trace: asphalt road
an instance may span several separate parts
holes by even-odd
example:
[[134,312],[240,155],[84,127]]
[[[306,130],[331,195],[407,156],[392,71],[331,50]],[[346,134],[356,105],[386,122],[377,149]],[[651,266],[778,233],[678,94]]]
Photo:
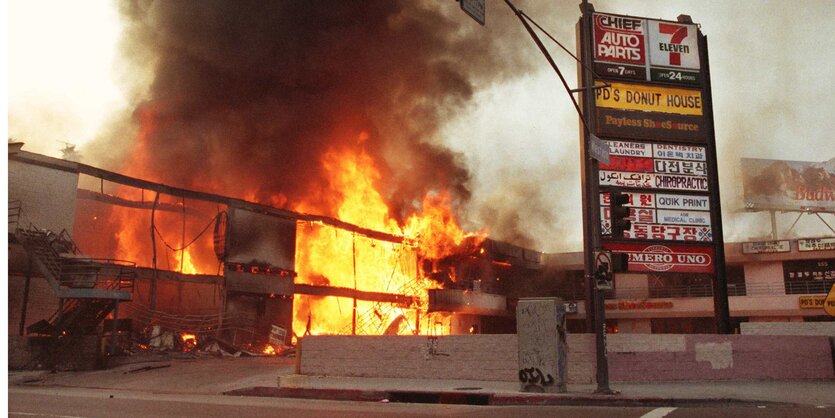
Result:
[[394,403],[351,402],[190,394],[163,394],[138,391],[57,387],[31,387],[11,386],[9,390],[9,417],[91,418],[108,417],[270,417],[282,416],[305,417],[431,417],[443,416],[480,417],[557,417],[619,418],[752,417],[792,417],[829,418],[835,415],[835,409],[810,406],[790,407],[741,407],[703,406],[672,408],[630,407],[538,406],[484,406]]

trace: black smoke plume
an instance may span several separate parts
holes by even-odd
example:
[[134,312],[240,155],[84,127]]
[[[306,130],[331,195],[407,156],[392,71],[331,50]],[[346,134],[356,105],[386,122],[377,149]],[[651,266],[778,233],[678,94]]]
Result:
[[[522,73],[531,67],[521,51],[495,39],[510,36],[517,45],[526,45],[510,13],[496,13],[491,34],[465,17],[455,2],[429,2],[380,0],[358,1],[231,1],[223,0],[179,1],[137,0],[120,5],[126,28],[123,50],[135,67],[152,68],[148,89],[140,94],[133,117],[139,133],[122,163],[123,171],[174,185],[242,197],[246,194],[261,202],[290,207],[299,200],[316,200],[317,191],[328,189],[319,160],[327,150],[361,146],[374,157],[383,175],[379,186],[397,219],[408,214],[428,191],[450,190],[459,203],[468,200],[468,172],[456,155],[442,146],[437,134],[442,124],[470,102],[476,89],[512,73]],[[363,131],[368,139],[357,142]]]

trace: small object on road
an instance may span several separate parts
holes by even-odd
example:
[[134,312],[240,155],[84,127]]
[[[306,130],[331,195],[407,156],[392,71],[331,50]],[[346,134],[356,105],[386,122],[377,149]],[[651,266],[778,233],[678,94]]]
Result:
[[151,370],[164,368],[171,367],[170,363],[162,365],[151,365],[142,367],[124,372],[124,374],[134,373]]

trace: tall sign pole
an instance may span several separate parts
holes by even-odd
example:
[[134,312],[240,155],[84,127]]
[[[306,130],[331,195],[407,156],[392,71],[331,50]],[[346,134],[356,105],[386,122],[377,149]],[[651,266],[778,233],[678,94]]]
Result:
[[[583,111],[590,130],[582,135],[583,204],[586,278],[590,278],[595,271],[593,257],[596,251],[606,250],[627,255],[629,272],[657,275],[661,278],[673,276],[711,280],[713,290],[716,330],[720,333],[730,333],[728,301],[711,90],[706,38],[687,15],[672,21],[596,12],[586,0],[581,5],[582,17],[577,26],[579,49],[583,64],[580,71]],[[587,280],[586,295],[587,329],[605,330],[605,312],[593,280]],[[609,162],[590,160],[590,145],[595,136],[602,138],[609,146]],[[625,204],[629,209],[627,219],[612,219],[610,201],[612,195],[626,196]],[[605,352],[598,356],[599,366],[605,366]],[[612,228],[628,220],[632,223],[625,228]],[[607,377],[599,368],[598,379]]]
[[[700,59],[704,67],[703,71],[704,75],[702,89],[704,96],[705,115],[708,132],[707,151],[713,158],[707,159],[711,194],[711,203],[715,205],[711,211],[711,219],[714,226],[715,252],[715,279],[711,281],[712,285],[714,305],[714,318],[718,334],[730,334],[732,331],[730,323],[730,318],[725,257],[724,252],[723,227],[721,213],[716,147],[711,84],[707,37],[699,31],[699,44]],[[692,22],[688,16],[680,16],[680,20]]]
[[[582,110],[586,120],[585,127],[581,125],[581,168],[583,172],[583,201],[584,235],[585,307],[587,329],[593,329],[596,337],[596,378],[598,386],[596,392],[607,394],[613,393],[609,386],[604,299],[604,290],[597,286],[598,265],[597,256],[601,248],[601,242],[599,192],[597,179],[599,170],[597,161],[593,157],[594,144],[598,140],[594,135],[596,124],[594,113],[594,75],[591,69],[593,52],[591,42],[580,42],[579,54],[582,64],[579,69],[581,73],[580,80]],[[590,39],[592,25],[593,5],[584,0],[580,6],[582,14],[581,20],[578,24],[578,39]]]

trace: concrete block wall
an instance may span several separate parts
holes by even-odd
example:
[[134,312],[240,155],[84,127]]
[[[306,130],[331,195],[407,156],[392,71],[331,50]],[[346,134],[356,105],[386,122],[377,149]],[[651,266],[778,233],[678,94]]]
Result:
[[835,322],[755,322],[745,322],[740,324],[740,330],[743,335],[813,335],[835,337]]
[[[613,346],[625,336],[630,346],[612,347],[609,352],[609,371],[611,381],[725,380],[833,379],[832,356],[829,339],[825,337],[785,336],[701,335],[692,335],[649,335],[637,336],[615,335],[610,338]],[[652,341],[652,337],[664,337],[665,341]],[[634,349],[643,346],[643,351]]]
[[[662,334],[615,334],[607,336],[610,381],[732,380],[835,379],[830,338],[818,336],[675,335]],[[459,335],[438,337],[414,336],[308,336],[303,339],[300,357],[300,373],[310,375],[501,381],[518,381],[517,335]],[[595,382],[596,359],[594,334],[570,334],[568,340],[568,384],[586,384]]]
[[20,226],[25,228],[30,222],[41,228],[50,230],[58,234],[65,229],[71,234],[73,229],[75,202],[79,175],[76,173],[33,165],[9,160],[9,191],[9,200],[19,200],[22,204]]
[[[493,380],[515,380],[518,373],[518,355],[515,335],[462,335],[439,337],[415,336],[360,336],[356,337],[334,336],[306,336],[302,340],[301,374],[365,377],[380,377],[429,379]],[[507,377],[509,371],[513,376]]]
[[[46,279],[39,277],[32,277],[30,281],[29,290],[29,297],[26,310],[26,318],[23,326],[28,326],[42,319],[49,319],[58,309],[58,299],[53,290],[49,285]],[[21,275],[8,275],[8,335],[19,335],[19,329],[22,312],[25,284],[25,277]]]

